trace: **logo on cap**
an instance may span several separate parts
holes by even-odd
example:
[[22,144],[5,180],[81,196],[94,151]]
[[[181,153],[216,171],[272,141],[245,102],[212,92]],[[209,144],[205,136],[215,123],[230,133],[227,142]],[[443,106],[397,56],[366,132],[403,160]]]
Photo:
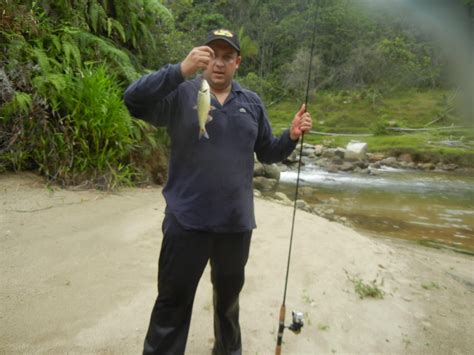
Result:
[[233,35],[230,31],[221,29],[219,30],[213,31],[214,35],[218,36],[222,36],[232,38],[233,36]]

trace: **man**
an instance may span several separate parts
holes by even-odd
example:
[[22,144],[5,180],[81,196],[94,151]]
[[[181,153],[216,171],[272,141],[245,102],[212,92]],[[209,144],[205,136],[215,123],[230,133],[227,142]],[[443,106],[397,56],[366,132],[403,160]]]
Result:
[[[240,87],[233,79],[241,61],[239,40],[235,34],[227,30],[211,31],[203,46],[193,48],[181,63],[165,66],[158,71],[141,78],[130,86],[125,93],[125,102],[132,115],[155,125],[167,127],[171,140],[171,150],[168,179],[163,191],[167,204],[162,228],[163,238],[159,260],[158,285],[158,296],[153,309],[144,346],[144,354],[184,354],[196,288],[208,261],[211,266],[211,278],[213,286],[215,340],[213,354],[242,354],[239,320],[239,295],[244,283],[244,270],[248,257],[251,235],[255,225],[253,198],[253,177],[254,151],[259,160],[265,163],[281,161],[293,151],[301,134],[311,128],[311,118],[303,106],[295,115],[290,128],[278,138],[274,137],[262,103],[256,94]],[[207,80],[211,89],[212,120],[205,125],[210,139],[200,138],[196,105],[198,91],[203,78]],[[202,70],[202,77],[184,80]]]

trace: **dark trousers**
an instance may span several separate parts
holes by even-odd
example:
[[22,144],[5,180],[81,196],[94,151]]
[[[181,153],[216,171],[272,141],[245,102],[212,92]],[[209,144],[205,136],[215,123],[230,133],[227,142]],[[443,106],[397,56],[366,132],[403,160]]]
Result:
[[145,340],[143,354],[177,355],[184,354],[191,318],[193,304],[197,286],[209,259],[211,267],[211,279],[213,287],[214,319],[214,330],[215,340],[213,354],[220,355],[234,355],[241,354],[241,336],[239,322],[239,294],[243,287],[245,278],[244,269],[248,258],[251,236],[252,232],[229,234],[212,233],[184,230],[172,214],[167,214],[163,222],[163,238],[159,260],[158,285],[158,295],[152,312],[148,331]]

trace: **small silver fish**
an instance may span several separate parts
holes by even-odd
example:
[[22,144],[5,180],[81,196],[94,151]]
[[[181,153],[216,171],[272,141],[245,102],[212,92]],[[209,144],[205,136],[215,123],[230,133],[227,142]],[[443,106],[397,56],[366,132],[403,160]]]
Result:
[[205,125],[212,120],[212,116],[209,115],[209,113],[213,108],[211,105],[211,98],[210,87],[206,79],[202,79],[202,81],[197,97],[197,103],[196,107],[198,115],[199,125],[199,138],[200,140],[203,136],[209,140],[209,136],[205,128]]

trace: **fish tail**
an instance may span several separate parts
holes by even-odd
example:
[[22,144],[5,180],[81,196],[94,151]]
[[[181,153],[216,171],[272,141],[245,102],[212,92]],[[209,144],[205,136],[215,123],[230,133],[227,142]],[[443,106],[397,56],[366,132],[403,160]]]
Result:
[[199,139],[202,139],[200,138],[205,137],[207,139],[209,139],[209,136],[205,128],[201,128],[199,134]]

